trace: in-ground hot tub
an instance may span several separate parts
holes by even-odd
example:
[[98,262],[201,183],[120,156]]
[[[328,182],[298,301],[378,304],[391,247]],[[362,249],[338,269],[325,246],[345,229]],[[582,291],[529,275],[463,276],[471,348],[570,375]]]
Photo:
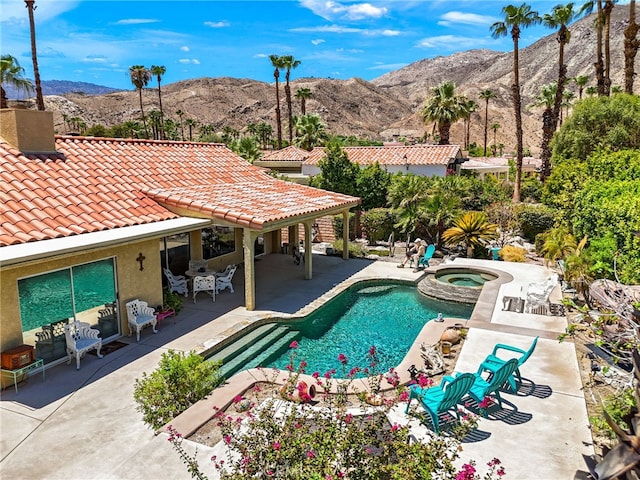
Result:
[[498,279],[499,275],[483,269],[468,267],[442,267],[435,272],[427,275],[418,285],[418,290],[426,296],[438,299],[443,300],[467,303],[476,303],[479,296],[485,283]]

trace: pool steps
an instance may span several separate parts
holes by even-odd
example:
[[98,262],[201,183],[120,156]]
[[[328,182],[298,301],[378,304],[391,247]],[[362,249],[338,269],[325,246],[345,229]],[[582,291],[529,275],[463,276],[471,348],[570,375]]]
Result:
[[259,327],[245,335],[221,350],[210,356],[207,360],[222,360],[223,364],[219,373],[226,378],[230,378],[236,372],[244,368],[255,367],[266,361],[270,357],[286,348],[300,333],[296,331],[292,331],[286,326],[271,323]]

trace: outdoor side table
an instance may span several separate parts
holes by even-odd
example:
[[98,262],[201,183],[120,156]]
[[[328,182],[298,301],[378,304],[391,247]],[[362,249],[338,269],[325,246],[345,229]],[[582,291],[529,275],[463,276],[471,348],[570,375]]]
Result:
[[17,369],[0,369],[3,376],[4,374],[11,375],[13,378],[14,387],[17,394],[18,391],[17,384],[17,377],[36,369],[40,367],[42,368],[43,381],[45,378],[44,359],[36,359],[34,362]]
[[161,311],[156,313],[156,317],[158,321],[159,322],[170,316],[173,316],[173,322],[175,325],[175,317],[176,313],[174,309],[167,309],[169,310]]

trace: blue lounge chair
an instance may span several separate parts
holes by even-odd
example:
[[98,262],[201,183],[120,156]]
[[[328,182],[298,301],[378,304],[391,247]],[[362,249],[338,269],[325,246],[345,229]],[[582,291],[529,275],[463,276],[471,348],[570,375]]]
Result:
[[[502,401],[499,391],[513,374],[517,368],[518,364],[516,359],[510,359],[503,365],[486,381],[480,374],[474,374],[475,380],[468,394],[480,405],[486,397],[491,397],[492,393],[497,400],[500,407],[502,408]],[[486,418],[486,409],[482,409],[482,413]]]
[[439,385],[427,389],[423,389],[417,385],[412,385],[410,389],[410,398],[404,413],[408,412],[411,401],[415,398],[420,401],[425,410],[429,413],[435,432],[439,434],[439,415],[452,409],[455,409],[456,416],[459,422],[460,418],[459,412],[456,406],[460,401],[469,391],[475,380],[474,374],[467,373],[460,375],[448,382],[443,382]]
[[[432,258],[435,252],[435,246],[434,244],[430,244],[426,249],[425,253],[423,256],[419,257],[416,269],[419,269],[423,267],[425,268],[429,266],[429,262]],[[413,263],[413,259],[412,258],[411,264]]]
[[516,381],[521,384],[521,375],[519,369],[527,360],[533,352],[536,346],[539,337],[535,337],[530,347],[526,351],[522,349],[508,345],[502,344],[496,344],[491,354],[486,357],[476,373],[480,374],[484,371],[488,372],[492,375],[494,375],[500,367],[506,363],[508,359],[504,359],[497,356],[498,351],[504,350],[518,354],[520,355],[516,357],[518,365],[513,375],[509,377],[508,381],[512,391],[517,392]]

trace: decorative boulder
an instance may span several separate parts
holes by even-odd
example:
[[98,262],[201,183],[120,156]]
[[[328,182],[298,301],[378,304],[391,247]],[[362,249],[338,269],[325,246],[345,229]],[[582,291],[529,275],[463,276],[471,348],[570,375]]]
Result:
[[460,331],[453,327],[448,327],[442,334],[440,338],[441,342],[448,342],[454,345],[460,342]]

